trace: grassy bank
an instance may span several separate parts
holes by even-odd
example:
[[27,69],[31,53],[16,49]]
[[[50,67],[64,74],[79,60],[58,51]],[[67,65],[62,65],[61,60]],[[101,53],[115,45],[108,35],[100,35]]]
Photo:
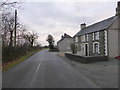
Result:
[[33,50],[35,51],[31,51],[27,54],[19,58],[18,59],[11,62],[4,63],[3,66],[2,70],[3,72],[11,68],[12,67],[13,67],[21,62],[25,60],[31,56],[41,50]]

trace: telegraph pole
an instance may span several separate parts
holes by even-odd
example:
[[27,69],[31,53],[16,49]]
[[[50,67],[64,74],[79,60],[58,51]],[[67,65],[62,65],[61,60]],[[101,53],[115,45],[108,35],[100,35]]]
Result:
[[15,10],[15,25],[14,38],[14,45],[16,48],[16,32],[17,20],[17,10]]

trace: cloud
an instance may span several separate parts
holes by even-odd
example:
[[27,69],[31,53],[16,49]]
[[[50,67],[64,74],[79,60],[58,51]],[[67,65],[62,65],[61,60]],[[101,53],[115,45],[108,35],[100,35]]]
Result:
[[60,39],[62,34],[65,33],[66,33],[72,36],[77,33],[80,29],[80,25],[81,23],[85,23],[88,25],[92,24],[96,22],[112,16],[116,14],[115,13],[116,3],[110,2],[75,2],[71,1],[73,2],[29,2],[23,3],[23,5],[21,9],[19,10],[18,15],[21,22],[23,22],[28,30],[32,30],[38,33],[39,37],[38,41],[42,44],[44,45],[47,44],[46,39],[46,38],[48,34],[52,34],[55,39],[56,42]]
[[99,0],[101,1],[95,0],[33,0],[35,1],[31,0],[20,0],[21,2],[25,1],[23,2],[117,2],[119,0]]

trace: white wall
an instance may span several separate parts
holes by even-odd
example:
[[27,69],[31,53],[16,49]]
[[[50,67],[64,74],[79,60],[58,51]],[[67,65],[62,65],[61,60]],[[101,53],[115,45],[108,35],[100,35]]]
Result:
[[70,52],[71,51],[71,47],[70,46],[72,42],[73,44],[73,39],[71,38],[65,38],[65,39],[59,42],[58,44],[58,48],[60,52]]
[[117,32],[120,32],[120,29],[118,27],[118,20],[117,20],[109,27],[108,34],[108,43],[109,53],[109,57],[112,57],[110,58],[115,57],[119,55],[119,49],[120,43],[117,42],[119,42],[118,37],[119,39],[118,35],[119,33]]
[[120,29],[118,32],[118,54],[120,57]]
[[108,48],[109,46],[109,57],[114,57],[118,56],[118,31],[116,30],[109,30],[109,34],[108,32],[109,36],[108,34],[109,37],[108,46],[109,44]]

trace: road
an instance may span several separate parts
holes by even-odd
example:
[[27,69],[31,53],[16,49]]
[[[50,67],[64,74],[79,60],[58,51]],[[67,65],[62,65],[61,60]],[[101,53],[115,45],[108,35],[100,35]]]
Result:
[[22,62],[14,67],[5,72],[3,72],[3,88],[97,88],[98,86],[92,82],[92,81],[87,78],[81,73],[79,72],[75,69],[68,63],[64,61],[64,59],[56,55],[55,53],[49,52],[46,49],[35,54],[26,60]]

